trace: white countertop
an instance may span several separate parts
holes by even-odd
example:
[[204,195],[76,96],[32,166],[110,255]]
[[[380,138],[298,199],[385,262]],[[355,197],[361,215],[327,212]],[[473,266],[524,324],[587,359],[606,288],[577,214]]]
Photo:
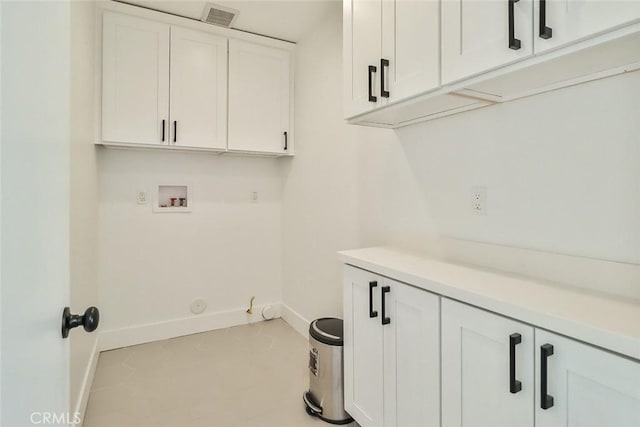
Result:
[[444,262],[391,247],[376,247],[339,252],[340,259],[345,263],[463,302],[519,320],[523,322],[640,360],[640,303],[590,292],[524,277]]

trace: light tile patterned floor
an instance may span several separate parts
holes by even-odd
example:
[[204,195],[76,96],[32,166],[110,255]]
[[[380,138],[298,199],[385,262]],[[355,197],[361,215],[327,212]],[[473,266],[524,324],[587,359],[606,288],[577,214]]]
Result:
[[308,427],[330,426],[307,415],[302,402],[302,392],[308,388],[308,342],[281,319],[271,321],[198,334],[101,353],[90,395],[84,427]]

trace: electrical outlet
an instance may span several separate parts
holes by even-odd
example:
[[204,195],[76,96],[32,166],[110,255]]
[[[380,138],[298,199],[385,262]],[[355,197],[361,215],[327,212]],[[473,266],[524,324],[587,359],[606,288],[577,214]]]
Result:
[[258,192],[256,191],[252,191],[250,195],[250,201],[253,203],[257,203],[258,201]]
[[487,215],[487,191],[486,187],[473,187],[471,193],[471,203],[472,211],[477,215]]
[[147,204],[148,201],[147,200],[146,192],[143,190],[139,190],[137,193],[137,203],[140,204]]

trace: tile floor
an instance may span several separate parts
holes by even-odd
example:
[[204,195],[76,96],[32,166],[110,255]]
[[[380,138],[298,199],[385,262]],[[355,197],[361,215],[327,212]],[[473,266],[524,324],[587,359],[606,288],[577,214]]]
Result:
[[321,427],[330,425],[306,415],[302,401],[302,392],[308,388],[308,342],[281,319],[198,334],[109,351],[101,353],[89,400],[84,427],[296,427]]

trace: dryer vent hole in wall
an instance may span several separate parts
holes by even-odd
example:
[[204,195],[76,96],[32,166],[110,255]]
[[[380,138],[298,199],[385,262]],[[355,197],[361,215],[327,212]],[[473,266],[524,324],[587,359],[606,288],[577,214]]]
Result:
[[267,321],[272,320],[276,317],[275,311],[271,305],[267,305],[265,306],[264,306],[261,312],[262,318]]

